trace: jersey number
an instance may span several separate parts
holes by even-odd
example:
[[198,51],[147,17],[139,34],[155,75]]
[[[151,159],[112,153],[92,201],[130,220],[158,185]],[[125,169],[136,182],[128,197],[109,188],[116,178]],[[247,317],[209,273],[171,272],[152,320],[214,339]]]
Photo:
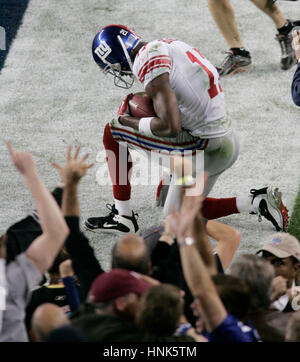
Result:
[[[188,57],[191,61],[193,63],[198,63],[205,71],[208,75],[210,83],[210,87],[208,90],[209,95],[211,99],[218,95],[222,91],[220,83],[218,79],[212,72],[209,68],[209,65],[207,66],[201,62],[201,60],[189,51],[186,52],[186,53]],[[193,50],[195,51],[200,55],[201,59],[206,60],[198,50],[194,48]],[[217,81],[217,86],[215,81],[215,80]]]

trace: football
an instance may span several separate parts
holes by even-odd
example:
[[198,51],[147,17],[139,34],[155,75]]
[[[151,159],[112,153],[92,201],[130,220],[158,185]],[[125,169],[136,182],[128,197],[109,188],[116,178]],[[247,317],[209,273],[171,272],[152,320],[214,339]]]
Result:
[[128,105],[130,114],[131,116],[139,118],[146,117],[151,117],[156,116],[156,114],[153,105],[152,99],[144,92],[140,92],[133,94],[133,95],[129,101]]

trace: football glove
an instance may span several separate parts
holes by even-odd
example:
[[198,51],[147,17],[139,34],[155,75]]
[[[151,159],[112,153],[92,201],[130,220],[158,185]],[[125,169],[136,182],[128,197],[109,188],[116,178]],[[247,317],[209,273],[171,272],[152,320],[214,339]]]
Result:
[[125,115],[130,116],[129,105],[129,100],[132,98],[133,94],[132,92],[125,97],[119,107],[117,116],[118,122],[120,116],[124,116]]

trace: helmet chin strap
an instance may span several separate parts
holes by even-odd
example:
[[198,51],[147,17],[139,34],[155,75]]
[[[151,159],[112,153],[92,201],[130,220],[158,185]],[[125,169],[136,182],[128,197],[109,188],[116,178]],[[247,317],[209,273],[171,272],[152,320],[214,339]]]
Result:
[[125,55],[127,61],[132,72],[133,66],[132,62],[125,45],[123,41],[120,36],[119,34],[117,37],[121,45]]

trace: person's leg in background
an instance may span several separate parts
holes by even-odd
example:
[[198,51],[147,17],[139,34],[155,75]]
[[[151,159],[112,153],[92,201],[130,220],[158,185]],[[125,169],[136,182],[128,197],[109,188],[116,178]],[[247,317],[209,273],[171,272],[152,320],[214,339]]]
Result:
[[212,16],[214,20],[220,31],[224,37],[229,47],[228,54],[220,66],[217,68],[220,75],[221,76],[227,75],[245,71],[249,67],[251,63],[251,57],[249,52],[245,49],[240,36],[235,19],[234,11],[231,5],[229,0],[208,0],[208,5]]
[[286,18],[283,14],[274,0],[251,0],[251,2],[257,6],[261,10],[272,19],[275,25],[278,32],[276,35],[276,38],[281,48],[281,69],[285,70],[289,69],[293,66],[296,61],[294,51],[292,47],[292,36],[291,32],[294,26],[294,22]]

